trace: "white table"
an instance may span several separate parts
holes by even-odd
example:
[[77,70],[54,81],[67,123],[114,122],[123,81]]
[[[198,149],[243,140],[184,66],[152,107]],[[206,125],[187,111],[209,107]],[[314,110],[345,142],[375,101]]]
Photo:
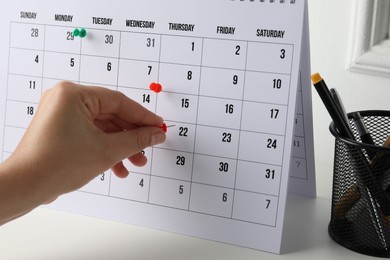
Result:
[[157,259],[162,260],[187,259],[222,259],[226,260],[233,259],[237,260],[264,259],[308,259],[312,260],[329,259],[379,259],[373,257],[369,257],[355,253],[339,245],[330,238],[327,231],[330,214],[330,200],[322,198],[312,199],[293,196],[288,198],[283,243],[283,254],[277,255],[206,240],[133,226],[109,221],[40,208],[19,219],[0,227],[0,259],[4,260],[19,259],[37,259],[41,260],[80,259],[92,260],[109,259]]

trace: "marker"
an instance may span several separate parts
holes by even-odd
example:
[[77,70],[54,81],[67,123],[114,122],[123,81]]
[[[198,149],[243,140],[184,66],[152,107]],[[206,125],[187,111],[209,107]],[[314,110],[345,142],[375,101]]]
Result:
[[319,73],[317,73],[312,75],[312,81],[318,93],[329,113],[337,129],[342,137],[354,140],[354,136],[348,123],[345,119],[345,117],[339,109],[332,96],[328,88]]

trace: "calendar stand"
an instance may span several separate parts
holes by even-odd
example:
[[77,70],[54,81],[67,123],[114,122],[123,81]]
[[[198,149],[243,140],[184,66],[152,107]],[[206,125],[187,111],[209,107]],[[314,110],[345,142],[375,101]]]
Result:
[[[67,80],[82,84],[103,86],[123,93],[164,118],[166,123],[175,126],[168,130],[166,142],[143,151],[149,159],[147,165],[141,168],[125,163],[131,173],[127,179],[120,179],[107,170],[78,191],[61,197],[49,207],[238,245],[278,253],[280,248],[288,181],[290,175],[290,191],[315,197],[311,107],[309,81],[308,30],[306,1],[186,1],[172,0],[168,1],[148,0],[141,3],[134,1],[117,1],[114,8],[102,1],[97,1],[91,6],[82,6],[75,0],[48,4],[44,1],[19,0],[4,4],[7,16],[0,21],[10,38],[0,44],[1,53],[6,55],[8,63],[0,68],[1,92],[0,135],[3,161],[13,152],[35,113],[41,94],[60,80]],[[158,94],[149,89],[150,84],[158,82],[163,89]],[[81,28],[85,31],[86,35],[74,34]]]

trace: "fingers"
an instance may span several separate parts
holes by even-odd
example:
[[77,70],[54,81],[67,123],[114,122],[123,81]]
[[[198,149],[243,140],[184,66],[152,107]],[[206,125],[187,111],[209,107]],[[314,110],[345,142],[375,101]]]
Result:
[[[109,154],[117,161],[122,160],[127,158],[131,158],[135,155],[139,153],[144,149],[150,146],[156,145],[164,142],[166,138],[165,132],[157,127],[140,127],[127,131],[123,131],[109,134],[108,139],[110,150]],[[138,157],[134,157],[135,162],[140,162]]]
[[146,165],[147,161],[147,160],[146,156],[141,153],[138,153],[128,158],[129,161],[134,165],[138,167],[141,167]]
[[80,89],[82,99],[85,105],[90,111],[94,119],[110,115],[114,115],[126,122],[143,126],[157,126],[163,124],[163,119],[145,108],[136,102],[128,98],[123,94],[117,91],[114,91],[98,87],[89,87]]
[[128,170],[125,167],[122,162],[121,160],[120,162],[119,162],[115,165],[112,167],[112,170],[118,178],[126,178],[129,174]]
[[[126,169],[122,162],[122,161],[112,167],[112,170],[117,177],[120,178],[126,178],[129,174],[128,169]],[[132,156],[133,157],[128,158],[133,165],[140,167],[144,166],[147,162],[147,159],[142,153],[138,153]]]

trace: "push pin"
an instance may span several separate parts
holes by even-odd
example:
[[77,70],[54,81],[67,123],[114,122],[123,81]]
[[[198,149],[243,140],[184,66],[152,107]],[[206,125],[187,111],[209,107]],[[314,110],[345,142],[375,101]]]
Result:
[[154,82],[150,84],[149,88],[156,93],[158,93],[162,91],[162,87],[161,84],[157,83],[154,83]]
[[85,38],[87,34],[86,29],[84,28],[79,28],[81,29],[76,28],[75,30],[74,28],[73,35],[76,37]]
[[167,132],[167,128],[169,128],[174,126],[176,125],[171,125],[167,126],[166,123],[164,123],[159,127],[166,133]]

